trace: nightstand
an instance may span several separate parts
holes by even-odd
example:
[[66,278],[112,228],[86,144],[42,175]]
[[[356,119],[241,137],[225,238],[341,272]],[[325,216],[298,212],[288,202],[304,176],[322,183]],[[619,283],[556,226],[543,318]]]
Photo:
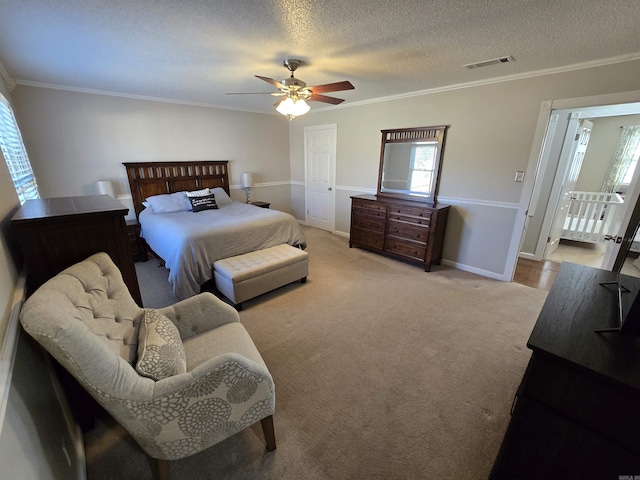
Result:
[[267,210],[270,206],[270,203],[261,201],[255,201],[250,203],[252,205],[263,208],[267,208]]
[[140,231],[141,227],[138,221],[134,219],[135,220],[127,220],[126,222],[127,232],[133,256],[134,261],[147,261],[147,254],[145,245],[144,241],[140,235]]

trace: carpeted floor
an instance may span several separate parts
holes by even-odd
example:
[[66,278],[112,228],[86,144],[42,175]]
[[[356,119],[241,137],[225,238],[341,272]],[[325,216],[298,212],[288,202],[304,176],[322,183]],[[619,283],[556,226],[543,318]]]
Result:
[[[430,274],[414,266],[348,247],[348,239],[305,226],[311,270],[306,284],[292,284],[245,303],[240,318],[254,340],[277,384],[275,423],[278,446],[275,452],[267,453],[259,424],[195,456],[172,463],[172,479],[482,479],[488,476],[508,422],[511,402],[530,356],[526,343],[547,292],[517,284],[500,282],[444,266],[436,266]],[[151,479],[147,458],[120,427],[108,418],[101,418],[95,428],[85,435],[88,477],[92,479]],[[145,307],[162,307],[175,301],[166,282],[166,270],[153,261],[136,264]]]

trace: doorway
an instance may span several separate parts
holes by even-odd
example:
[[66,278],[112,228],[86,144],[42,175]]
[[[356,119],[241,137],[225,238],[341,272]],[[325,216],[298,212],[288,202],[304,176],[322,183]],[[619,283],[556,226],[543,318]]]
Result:
[[[527,192],[531,199],[526,203],[525,216],[514,278],[517,282],[522,265],[548,266],[556,270],[548,261],[556,263],[567,261],[609,269],[613,268],[615,255],[607,250],[620,251],[620,241],[631,219],[630,215],[637,200],[638,171],[632,184],[625,193],[625,206],[629,211],[625,218],[622,210],[611,235],[613,242],[606,242],[610,245],[605,249],[602,243],[592,239],[588,242],[562,239],[560,234],[552,235],[553,228],[562,230],[562,224],[567,216],[567,209],[572,207],[566,202],[581,191],[601,191],[602,178],[611,165],[612,153],[604,154],[603,149],[594,147],[600,163],[598,172],[585,174],[581,164],[576,171],[576,162],[569,162],[573,144],[581,137],[577,128],[587,118],[595,122],[594,135],[608,121],[610,131],[616,122],[617,136],[612,142],[619,142],[619,131],[623,124],[640,124],[640,103],[626,103],[595,106],[578,106],[570,108],[552,110],[552,102],[547,102],[548,109],[546,117],[541,113],[541,120],[547,122],[540,136],[540,122],[537,134],[540,139],[536,169],[531,174],[536,180],[527,189],[523,189],[523,197]],[[593,158],[588,166],[586,162],[595,137],[592,137],[584,157],[586,169],[593,169]],[[640,261],[626,274],[640,276]],[[555,253],[547,246],[555,241],[558,248]],[[640,92],[631,92],[627,95],[640,99]],[[628,253],[632,258],[640,253],[632,250]],[[608,209],[602,212],[612,212],[615,206]],[[571,103],[571,99],[557,103]],[[535,143],[532,156],[537,152]],[[521,207],[526,199],[522,198]]]

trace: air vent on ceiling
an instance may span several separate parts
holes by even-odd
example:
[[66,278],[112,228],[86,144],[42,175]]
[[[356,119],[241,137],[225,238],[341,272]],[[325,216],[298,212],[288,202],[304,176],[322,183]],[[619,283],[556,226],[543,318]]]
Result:
[[474,63],[467,64],[463,66],[469,69],[474,69],[491,65],[507,63],[514,62],[514,58],[510,55],[506,56]]

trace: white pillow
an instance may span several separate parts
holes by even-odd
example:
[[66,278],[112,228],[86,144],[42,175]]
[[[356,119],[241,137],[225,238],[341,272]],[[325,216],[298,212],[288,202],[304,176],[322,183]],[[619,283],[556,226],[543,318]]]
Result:
[[229,196],[224,189],[220,187],[216,187],[216,188],[211,189],[211,193],[215,195],[215,199],[218,206],[224,205],[232,203],[232,201]]
[[186,192],[187,197],[200,197],[204,196],[209,195],[212,193],[209,188],[205,188],[203,189],[194,191],[190,191]]
[[186,191],[176,192],[176,193],[151,196],[146,199],[146,200],[156,214],[169,213],[183,211],[191,211],[191,204],[186,195]]

